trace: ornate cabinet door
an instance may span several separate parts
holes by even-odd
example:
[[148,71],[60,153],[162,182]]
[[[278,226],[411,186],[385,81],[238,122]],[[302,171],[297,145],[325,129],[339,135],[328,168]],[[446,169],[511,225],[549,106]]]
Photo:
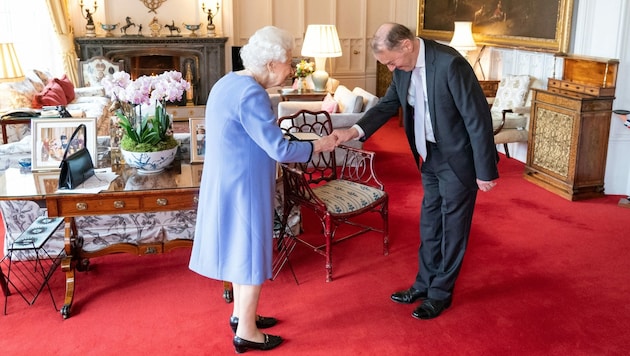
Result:
[[524,178],[570,200],[575,200],[595,197],[604,195],[604,177],[613,97],[598,97],[568,92],[533,89],[533,95],[527,159]]

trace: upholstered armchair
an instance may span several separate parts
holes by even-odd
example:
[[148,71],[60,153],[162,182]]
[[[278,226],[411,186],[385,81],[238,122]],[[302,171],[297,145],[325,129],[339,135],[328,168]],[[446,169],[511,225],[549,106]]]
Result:
[[528,129],[529,121],[531,96],[530,89],[532,82],[532,78],[528,75],[506,75],[501,79],[494,99],[490,110],[492,114],[495,144],[503,144],[506,156],[510,158],[508,143],[528,141]]
[[110,76],[119,71],[124,71],[124,61],[112,62],[108,58],[100,56],[96,56],[84,61],[79,60],[78,65],[79,83],[79,87],[87,87],[100,86],[103,78]]

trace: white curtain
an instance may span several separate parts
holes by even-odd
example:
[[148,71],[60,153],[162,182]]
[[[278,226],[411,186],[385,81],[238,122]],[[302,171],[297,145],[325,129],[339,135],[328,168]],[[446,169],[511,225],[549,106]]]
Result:
[[53,27],[55,31],[60,48],[60,54],[63,62],[64,72],[76,87],[78,84],[77,59],[74,43],[74,38],[67,4],[67,0],[46,0],[50,14]]

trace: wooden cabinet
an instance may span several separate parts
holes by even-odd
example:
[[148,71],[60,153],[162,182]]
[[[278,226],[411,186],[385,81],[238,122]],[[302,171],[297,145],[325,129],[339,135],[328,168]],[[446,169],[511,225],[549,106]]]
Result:
[[524,178],[569,200],[576,200],[602,196],[604,192],[604,177],[617,69],[615,60],[578,57],[565,58],[563,79],[549,78],[548,90],[533,89],[527,158]]
[[595,197],[604,195],[604,177],[613,97],[598,97],[576,94],[556,93],[543,90],[533,89],[533,96],[530,123],[528,152],[524,178],[570,200],[575,200]]

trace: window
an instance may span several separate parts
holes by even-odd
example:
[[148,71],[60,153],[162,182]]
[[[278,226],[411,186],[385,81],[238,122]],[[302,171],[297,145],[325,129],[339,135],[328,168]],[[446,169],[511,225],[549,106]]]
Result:
[[37,69],[49,72],[56,76],[62,75],[64,71],[61,52],[58,39],[53,27],[45,0],[25,0],[13,1],[1,0],[0,5],[0,42],[13,42],[23,71]]

